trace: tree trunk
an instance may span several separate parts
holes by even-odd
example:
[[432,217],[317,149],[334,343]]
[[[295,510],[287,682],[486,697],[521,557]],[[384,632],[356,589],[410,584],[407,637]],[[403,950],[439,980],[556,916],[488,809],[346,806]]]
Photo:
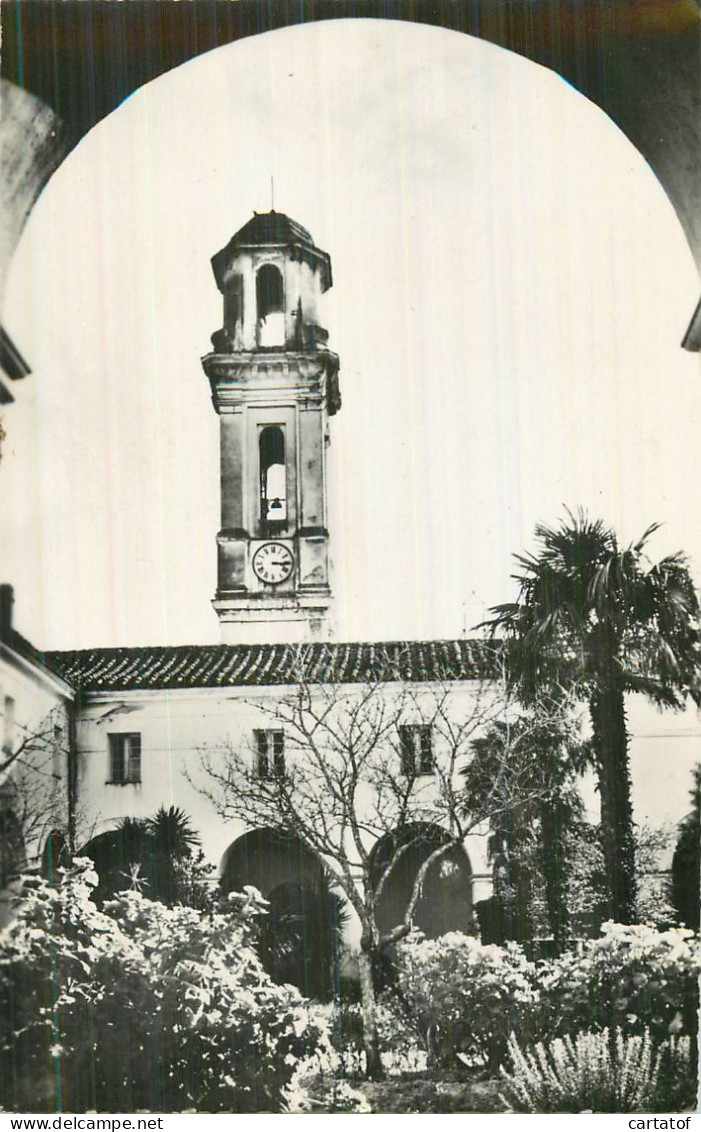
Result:
[[565,886],[565,870],[563,836],[565,831],[564,808],[559,798],[545,799],[541,806],[541,842],[540,847],[541,865],[544,879],[545,897],[550,931],[552,932],[555,952],[559,955],[563,949],[568,929],[568,913]]
[[363,1042],[367,1063],[367,1077],[372,1080],[378,1080],[385,1076],[381,1060],[377,1027],[375,990],[374,985],[371,953],[361,948],[358,958],[361,996],[361,1006],[363,1026]]
[[590,708],[598,773],[601,807],[601,818],[606,875],[610,901],[609,914],[618,923],[631,923],[635,921],[636,890],[635,853],[628,754],[628,740],[623,689],[614,671],[608,680],[600,684],[591,697]]
[[528,946],[532,945],[535,933],[532,911],[533,905],[533,860],[532,849],[529,843],[529,832],[522,828],[513,838],[509,851],[510,873],[514,896],[513,921],[511,939]]

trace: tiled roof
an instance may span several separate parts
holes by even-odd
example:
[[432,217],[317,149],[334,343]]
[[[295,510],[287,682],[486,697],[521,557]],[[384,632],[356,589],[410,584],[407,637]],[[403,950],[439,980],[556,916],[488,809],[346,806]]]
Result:
[[29,661],[41,663],[42,659],[41,655],[37,649],[13,627],[10,627],[4,632],[0,629],[0,642],[4,643],[11,649]]
[[241,228],[237,231],[230,242],[230,246],[286,245],[293,242],[301,242],[313,248],[315,244],[310,233],[301,225],[283,213],[272,210],[268,213],[257,213]]
[[490,679],[497,675],[496,648],[483,641],[463,640],[449,641],[288,645],[221,645],[94,649],[78,651],[47,652],[45,656],[46,665],[75,688],[84,692],[293,684],[302,679],[312,682],[345,683],[397,679],[411,681]]
[[[37,670],[42,670],[46,676],[58,676],[65,680],[58,668],[54,668],[47,664],[44,654],[37,649],[13,627],[9,626],[4,631],[0,630],[0,645],[4,645],[13,652],[20,656]],[[70,695],[67,690],[66,695]]]

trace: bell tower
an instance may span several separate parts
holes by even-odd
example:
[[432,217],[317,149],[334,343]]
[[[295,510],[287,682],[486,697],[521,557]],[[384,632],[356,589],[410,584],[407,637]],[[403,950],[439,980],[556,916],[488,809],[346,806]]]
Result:
[[211,260],[216,281],[223,298],[223,327],[212,336],[213,350],[201,360],[210,382],[214,407],[220,418],[221,526],[218,536],[218,585],[213,603],[220,620],[223,641],[230,643],[294,642],[327,636],[330,601],[325,458],[329,417],[339,410],[338,357],[327,348],[327,331],[319,324],[319,300],[332,284],[330,260],[301,225],[276,211],[254,215]]

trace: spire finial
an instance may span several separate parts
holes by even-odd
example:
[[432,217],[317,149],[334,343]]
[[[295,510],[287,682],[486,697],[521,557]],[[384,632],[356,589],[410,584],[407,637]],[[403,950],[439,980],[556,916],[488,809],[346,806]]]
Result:
[[271,211],[275,212],[274,205],[274,178],[272,173],[270,178],[271,190]]

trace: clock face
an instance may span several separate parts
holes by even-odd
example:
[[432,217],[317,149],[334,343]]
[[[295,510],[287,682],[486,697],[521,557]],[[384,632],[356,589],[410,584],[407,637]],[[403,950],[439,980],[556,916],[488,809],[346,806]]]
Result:
[[252,559],[252,565],[255,575],[262,581],[271,585],[277,585],[287,580],[292,573],[294,566],[294,556],[288,547],[282,543],[270,542],[259,546]]

